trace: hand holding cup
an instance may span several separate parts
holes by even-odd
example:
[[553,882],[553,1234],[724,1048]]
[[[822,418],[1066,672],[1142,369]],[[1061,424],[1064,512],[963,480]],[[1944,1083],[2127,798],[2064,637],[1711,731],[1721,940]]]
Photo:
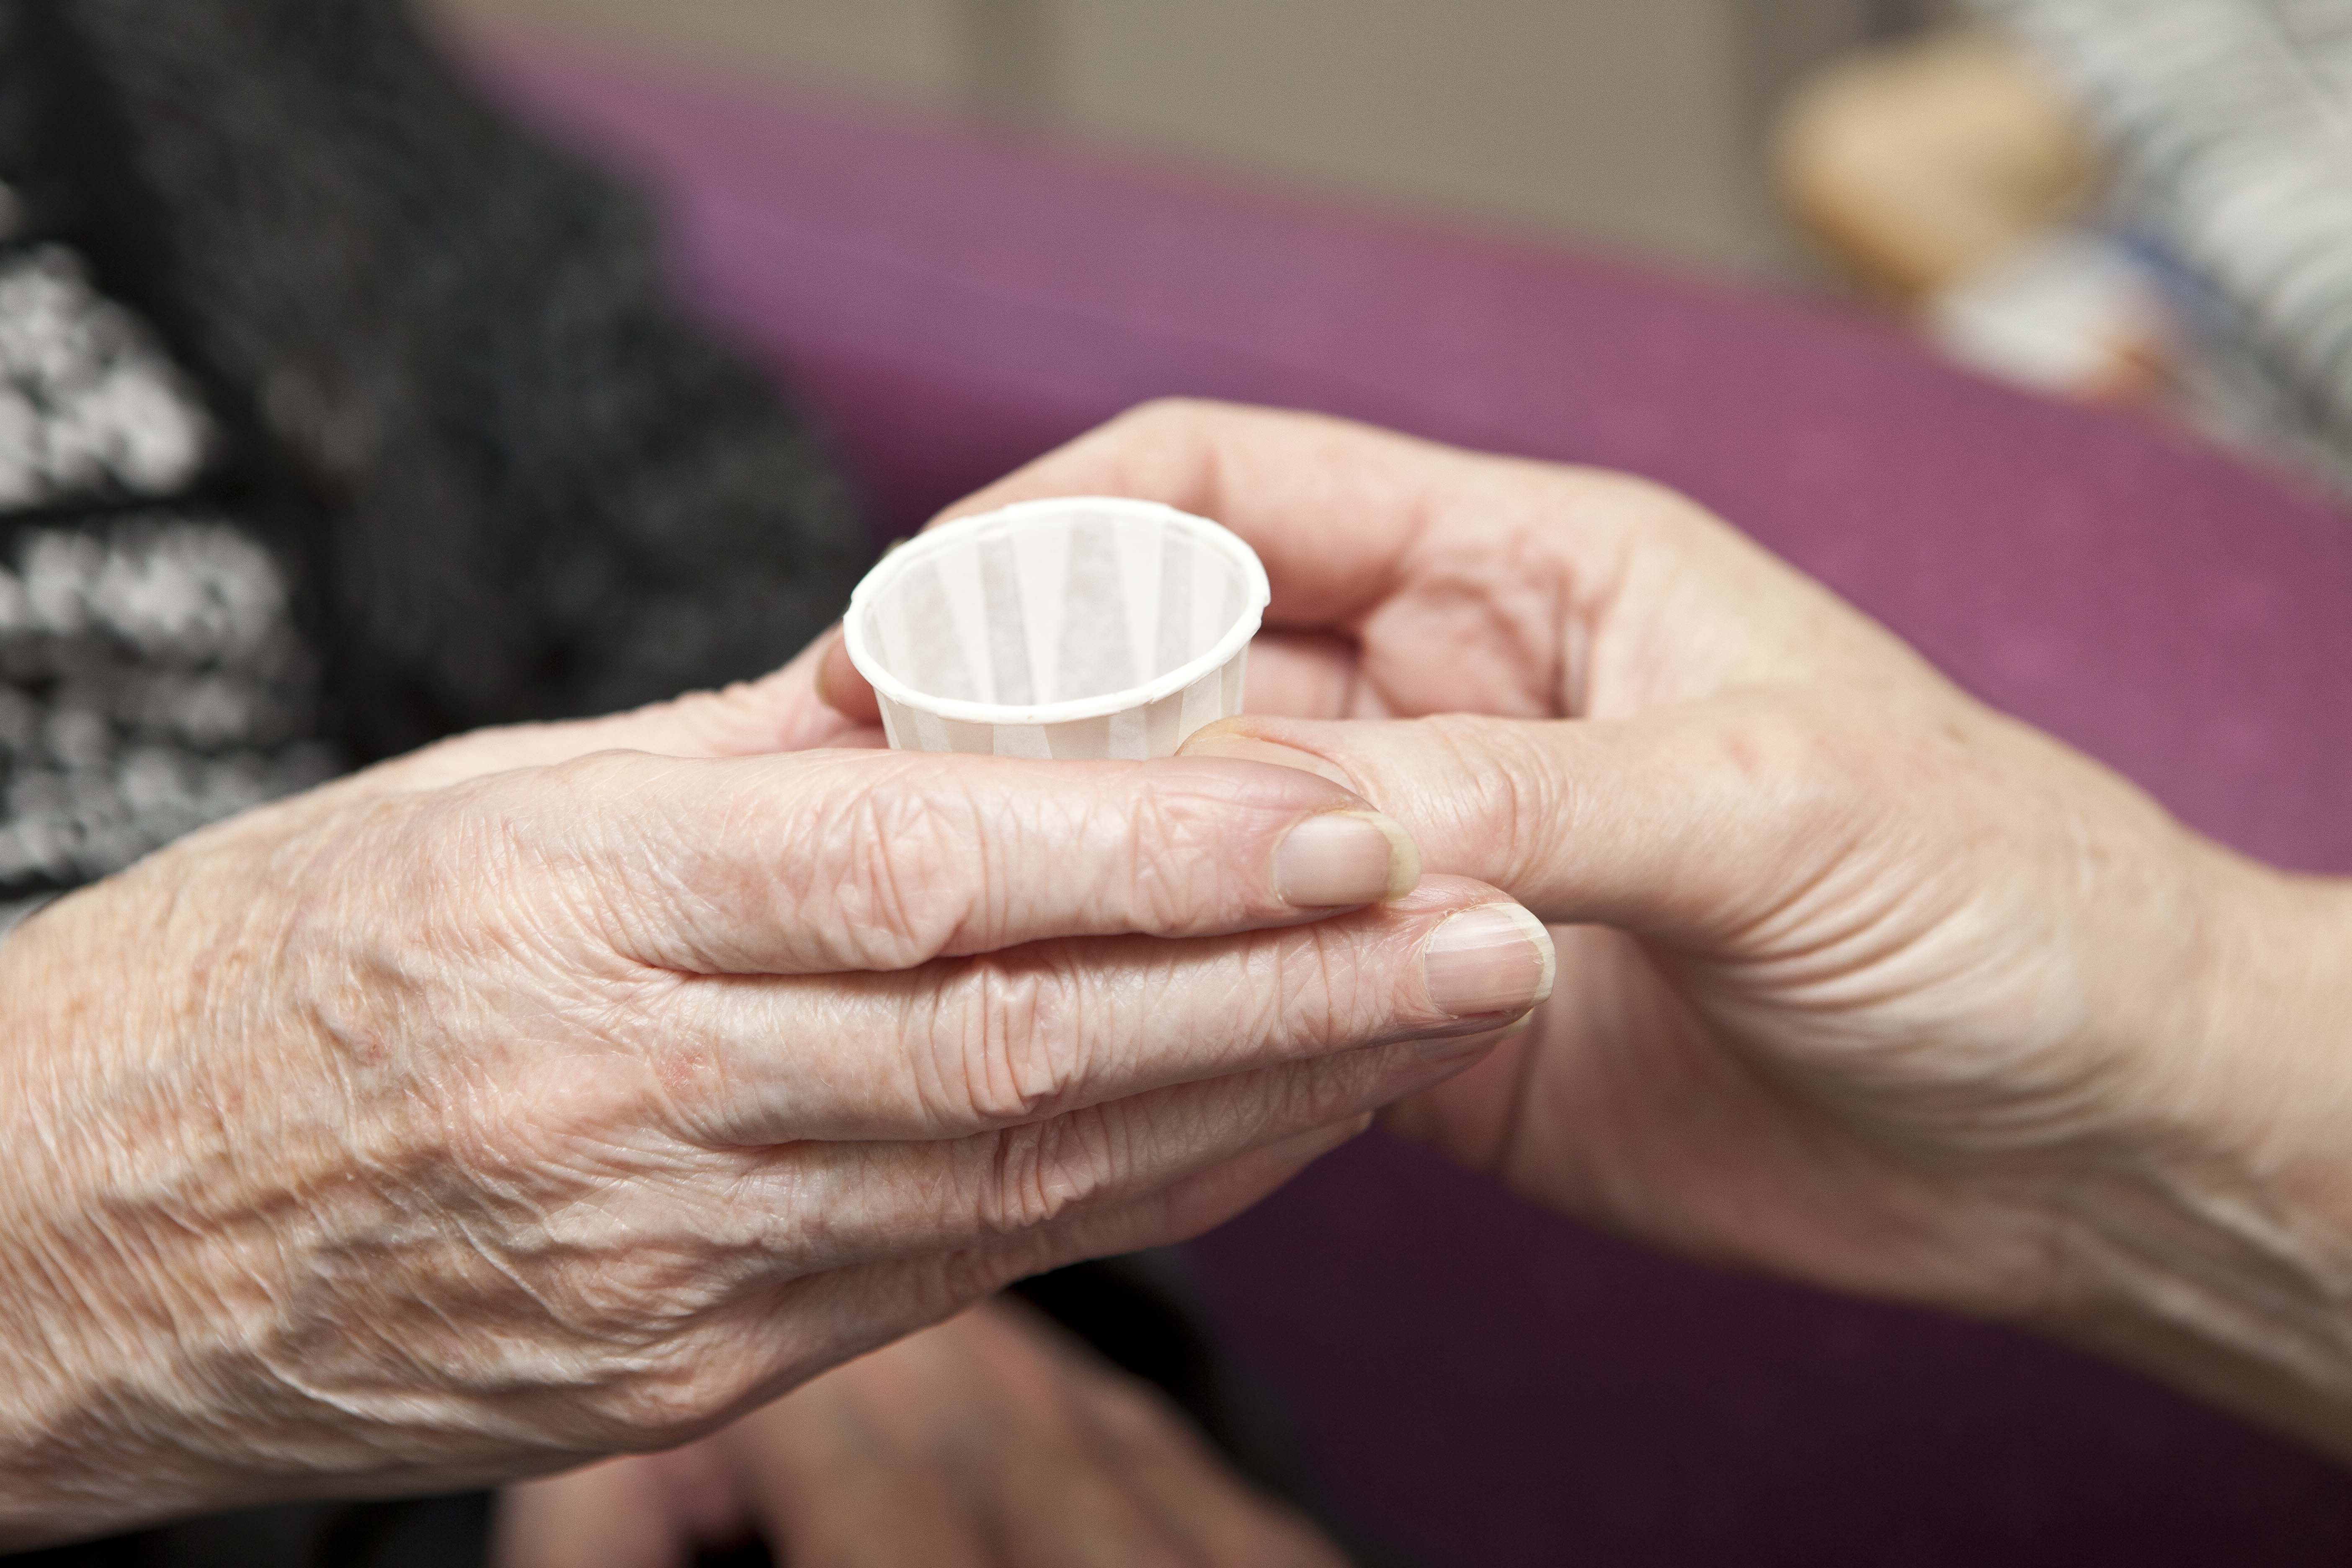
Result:
[[247,1501],[468,1485],[686,1440],[845,1359],[1058,1262],[1180,1238],[1254,1199],[1393,1098],[1461,1068],[1485,1034],[1538,1002],[1550,971],[1539,926],[1489,887],[1418,875],[1411,839],[1348,790],[1292,770],[1225,762],[1066,763],[841,749],[860,736],[810,700],[807,661],[764,684],[610,721],[474,736],[222,825],[46,910],[0,944],[9,1050],[0,1063],[0,1368],[15,1393],[0,1423],[0,1545],[29,1545]]

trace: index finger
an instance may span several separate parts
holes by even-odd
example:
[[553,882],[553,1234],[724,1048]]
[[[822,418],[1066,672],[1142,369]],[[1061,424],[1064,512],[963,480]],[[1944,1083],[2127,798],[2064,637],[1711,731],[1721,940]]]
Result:
[[1031,500],[1094,493],[1152,500],[1215,520],[1244,538],[1263,558],[1273,584],[1272,622],[1297,626],[1340,626],[1367,613],[1394,593],[1413,546],[1482,459],[1459,450],[1325,416],[1195,401],[1163,401],[1143,405],[1024,468],[942,513],[942,522]]
[[[1157,501],[1222,523],[1247,542],[1264,560],[1273,588],[1269,625],[1312,628],[1349,626],[1396,592],[1415,543],[1479,459],[1453,449],[1328,416],[1204,402],[1164,401],[1144,405],[1072,442],[948,509],[936,521],[948,521],[1028,500],[1078,495],[1107,495]],[[830,706],[855,718],[877,713],[871,691],[836,638],[823,660],[818,690]]]
[[1419,882],[1418,851],[1400,827],[1329,779],[1247,761],[1066,762],[863,752],[823,752],[713,761],[614,753],[487,782],[451,804],[466,815],[428,873],[461,885],[490,876],[513,877],[631,963],[677,973],[794,975],[890,971],[1061,937],[1139,935],[1182,938],[1271,928],[1398,898]]
[[[1222,522],[1258,552],[1271,580],[1270,632],[1331,632],[1363,643],[1409,713],[1460,709],[1465,659],[1486,669],[1489,710],[1528,718],[1610,706],[1625,711],[1820,664],[1820,647],[1846,648],[1858,618],[1814,584],[1694,504],[1634,477],[1459,449],[1325,416],[1177,400],[1145,405],[1032,464],[943,513],[942,521],[1030,500],[1107,494],[1158,501]],[[874,714],[871,692],[837,645],[824,658],[818,688],[826,703],[855,718]],[[1512,705],[1495,706],[1495,691],[1515,692]]]

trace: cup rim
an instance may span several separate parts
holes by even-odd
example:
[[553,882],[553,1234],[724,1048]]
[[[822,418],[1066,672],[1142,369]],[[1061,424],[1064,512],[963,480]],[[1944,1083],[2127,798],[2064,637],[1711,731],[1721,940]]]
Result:
[[[1075,496],[1025,501],[936,526],[898,547],[880,561],[854,591],[844,621],[845,645],[854,666],[882,697],[903,707],[954,722],[1002,725],[1051,725],[1102,718],[1148,706],[1181,691],[1223,667],[1244,649],[1260,631],[1271,597],[1270,582],[1257,552],[1223,525],[1162,503],[1115,497]],[[1242,569],[1246,603],[1235,621],[1208,651],[1150,682],[1102,695],[1041,705],[1007,705],[932,696],[920,691],[883,667],[868,626],[875,600],[909,569],[974,533],[1078,510],[1169,522]]]

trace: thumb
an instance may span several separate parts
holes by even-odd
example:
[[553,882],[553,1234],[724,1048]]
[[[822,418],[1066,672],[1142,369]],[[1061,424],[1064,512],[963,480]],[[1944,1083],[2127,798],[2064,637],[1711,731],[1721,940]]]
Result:
[[1419,845],[1427,871],[1475,878],[1506,890],[1550,925],[1611,925],[1679,945],[1712,945],[1769,920],[1832,872],[1860,837],[1859,792],[1822,764],[1823,744],[1783,718],[1713,703],[1625,721],[1521,721],[1457,715],[1396,722],[1325,722],[1249,717],[1220,722],[1190,739],[1184,755],[1258,761],[1315,772],[1353,791],[1401,823]]

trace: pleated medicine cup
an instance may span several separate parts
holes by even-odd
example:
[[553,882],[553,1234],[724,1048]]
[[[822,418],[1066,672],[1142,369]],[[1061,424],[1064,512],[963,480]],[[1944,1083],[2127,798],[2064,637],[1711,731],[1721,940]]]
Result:
[[1170,757],[1198,729],[1241,712],[1246,655],[1271,598],[1268,578],[1254,550],[1219,524],[1156,503],[1084,497],[1024,503],[937,527],[889,553],[855,591],[844,627],[849,658],[877,691],[887,737],[894,749],[1045,759]]

